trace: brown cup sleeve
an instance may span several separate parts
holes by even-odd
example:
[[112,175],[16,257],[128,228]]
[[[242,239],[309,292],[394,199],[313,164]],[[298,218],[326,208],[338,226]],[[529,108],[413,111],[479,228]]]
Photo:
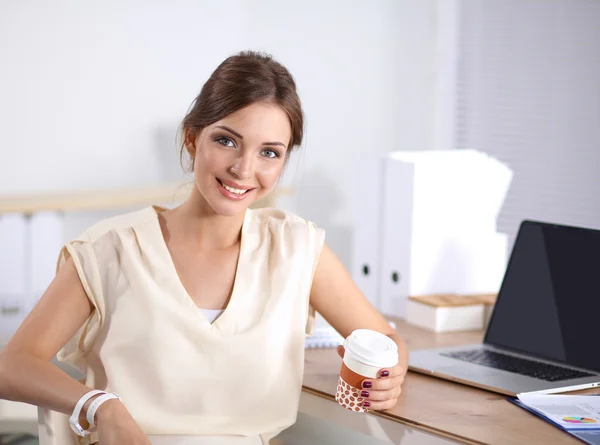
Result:
[[341,378],[348,384],[356,388],[362,388],[362,383],[366,378],[366,377],[356,373],[347,367],[345,363],[342,363],[342,367],[340,373]]

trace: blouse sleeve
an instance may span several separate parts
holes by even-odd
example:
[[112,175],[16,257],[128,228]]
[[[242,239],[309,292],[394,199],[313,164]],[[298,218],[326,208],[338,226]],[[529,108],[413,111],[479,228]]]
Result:
[[83,325],[73,337],[57,354],[58,360],[70,364],[85,373],[85,364],[84,357],[90,349],[104,320],[105,309],[99,262],[92,242],[83,236],[78,239],[66,243],[60,252],[57,265],[57,272],[71,256],[79,277],[86,294],[93,307],[93,311]]

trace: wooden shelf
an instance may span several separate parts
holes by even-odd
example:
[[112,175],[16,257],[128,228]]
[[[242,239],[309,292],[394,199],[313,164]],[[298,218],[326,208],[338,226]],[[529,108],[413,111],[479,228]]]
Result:
[[[155,204],[177,204],[183,202],[190,192],[193,185],[189,183],[180,184],[161,184],[152,186],[129,188],[120,188],[100,190],[85,190],[45,193],[36,193],[9,195],[0,195],[0,214],[15,213],[30,214],[45,211],[63,212],[72,211],[101,210],[143,206]],[[251,207],[271,205],[277,197],[291,194],[291,190],[286,188],[280,188],[275,190]]]

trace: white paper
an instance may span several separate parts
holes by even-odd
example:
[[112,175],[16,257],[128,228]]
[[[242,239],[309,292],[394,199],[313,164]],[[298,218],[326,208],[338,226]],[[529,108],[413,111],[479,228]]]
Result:
[[547,395],[519,394],[518,397],[520,401],[529,407],[537,411],[567,430],[582,429],[589,430],[600,429],[600,396]]

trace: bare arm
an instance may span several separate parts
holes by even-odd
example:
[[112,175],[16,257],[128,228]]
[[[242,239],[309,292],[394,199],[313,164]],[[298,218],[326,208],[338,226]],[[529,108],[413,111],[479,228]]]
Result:
[[[60,348],[68,342],[91,314],[93,307],[87,297],[76,270],[73,261],[70,257],[60,270],[36,306],[26,318],[4,349],[0,351],[0,398],[28,403],[71,415],[79,398],[91,389],[69,376],[50,362]],[[81,424],[85,426],[82,418]]]
[[406,366],[407,360],[407,350],[404,342],[398,334],[364,296],[342,263],[326,244],[321,254],[312,285],[310,297],[311,304],[343,337],[347,337],[353,330],[361,328],[371,329],[382,333],[393,339],[398,344],[400,363]]
[[[408,355],[405,343],[402,339],[379,312],[371,305],[354,282],[342,263],[328,247],[324,246],[313,280],[310,297],[311,304],[342,336],[346,337],[356,329],[364,328],[374,330],[389,336],[398,346],[399,361],[397,365],[380,371],[377,379],[368,379],[362,382],[363,388],[361,395],[366,399],[361,403],[365,408],[378,410],[389,409],[396,405],[407,370]],[[343,356],[343,347],[339,346],[338,355]]]

